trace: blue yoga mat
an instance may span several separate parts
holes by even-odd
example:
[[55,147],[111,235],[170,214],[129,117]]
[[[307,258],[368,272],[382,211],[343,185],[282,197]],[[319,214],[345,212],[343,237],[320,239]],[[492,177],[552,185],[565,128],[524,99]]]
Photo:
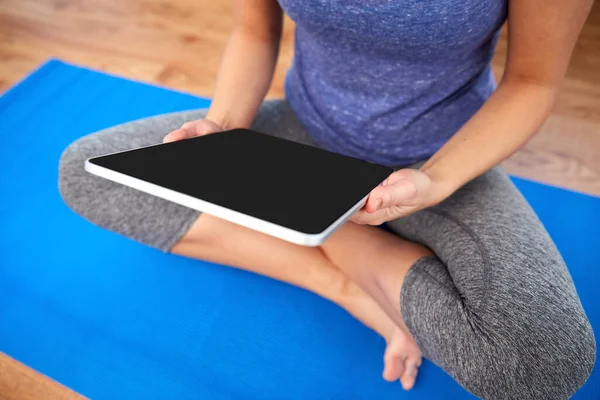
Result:
[[[204,262],[163,254],[91,225],[68,209],[57,192],[57,164],[62,150],[76,138],[109,126],[154,114],[208,106],[208,100],[75,67],[55,60],[49,61],[0,98],[0,350],[85,395],[97,399],[242,399],[289,400],[467,399],[472,398],[442,371],[429,362],[423,363],[415,389],[405,393],[398,384],[381,380],[383,340],[332,304],[308,292],[260,276]],[[550,231],[569,266],[585,308],[597,332],[600,328],[600,294],[596,288],[600,279],[600,199],[522,180],[514,179]],[[600,399],[600,374],[597,367],[591,378],[575,399]]]

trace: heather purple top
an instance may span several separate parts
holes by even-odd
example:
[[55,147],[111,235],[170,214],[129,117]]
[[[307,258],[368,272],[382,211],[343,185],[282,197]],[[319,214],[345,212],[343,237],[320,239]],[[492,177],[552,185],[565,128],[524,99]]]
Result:
[[301,122],[317,143],[333,151],[390,166],[401,166],[427,158],[440,147],[479,109],[496,87],[489,65],[496,45],[499,29],[507,17],[507,0],[279,0],[283,10],[296,22],[295,52],[293,64],[287,75],[285,87],[286,96]]

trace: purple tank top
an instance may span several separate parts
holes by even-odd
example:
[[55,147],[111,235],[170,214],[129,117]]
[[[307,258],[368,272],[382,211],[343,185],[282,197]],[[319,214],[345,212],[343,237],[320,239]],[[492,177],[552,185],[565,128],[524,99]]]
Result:
[[286,97],[300,120],[314,140],[323,147],[339,153],[390,166],[402,166],[427,158],[438,149],[478,110],[496,88],[490,65],[499,31],[507,16],[507,0],[279,0],[283,9],[296,23],[294,60],[285,82]]

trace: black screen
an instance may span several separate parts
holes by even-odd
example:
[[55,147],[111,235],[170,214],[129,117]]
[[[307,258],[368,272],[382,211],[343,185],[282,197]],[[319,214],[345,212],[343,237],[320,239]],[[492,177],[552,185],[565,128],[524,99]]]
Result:
[[138,149],[91,159],[92,163],[190,196],[308,234],[321,233],[378,185],[391,173],[393,169],[245,129],[237,129],[171,143]]

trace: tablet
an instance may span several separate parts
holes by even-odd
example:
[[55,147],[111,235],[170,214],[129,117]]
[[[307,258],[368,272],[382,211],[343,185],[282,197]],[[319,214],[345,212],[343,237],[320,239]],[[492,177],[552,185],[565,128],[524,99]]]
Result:
[[155,145],[91,158],[85,161],[85,169],[93,174],[179,204],[300,245],[315,246],[322,244],[330,235],[364,205],[369,193],[394,171],[390,168],[249,130],[236,129],[169,143]]

